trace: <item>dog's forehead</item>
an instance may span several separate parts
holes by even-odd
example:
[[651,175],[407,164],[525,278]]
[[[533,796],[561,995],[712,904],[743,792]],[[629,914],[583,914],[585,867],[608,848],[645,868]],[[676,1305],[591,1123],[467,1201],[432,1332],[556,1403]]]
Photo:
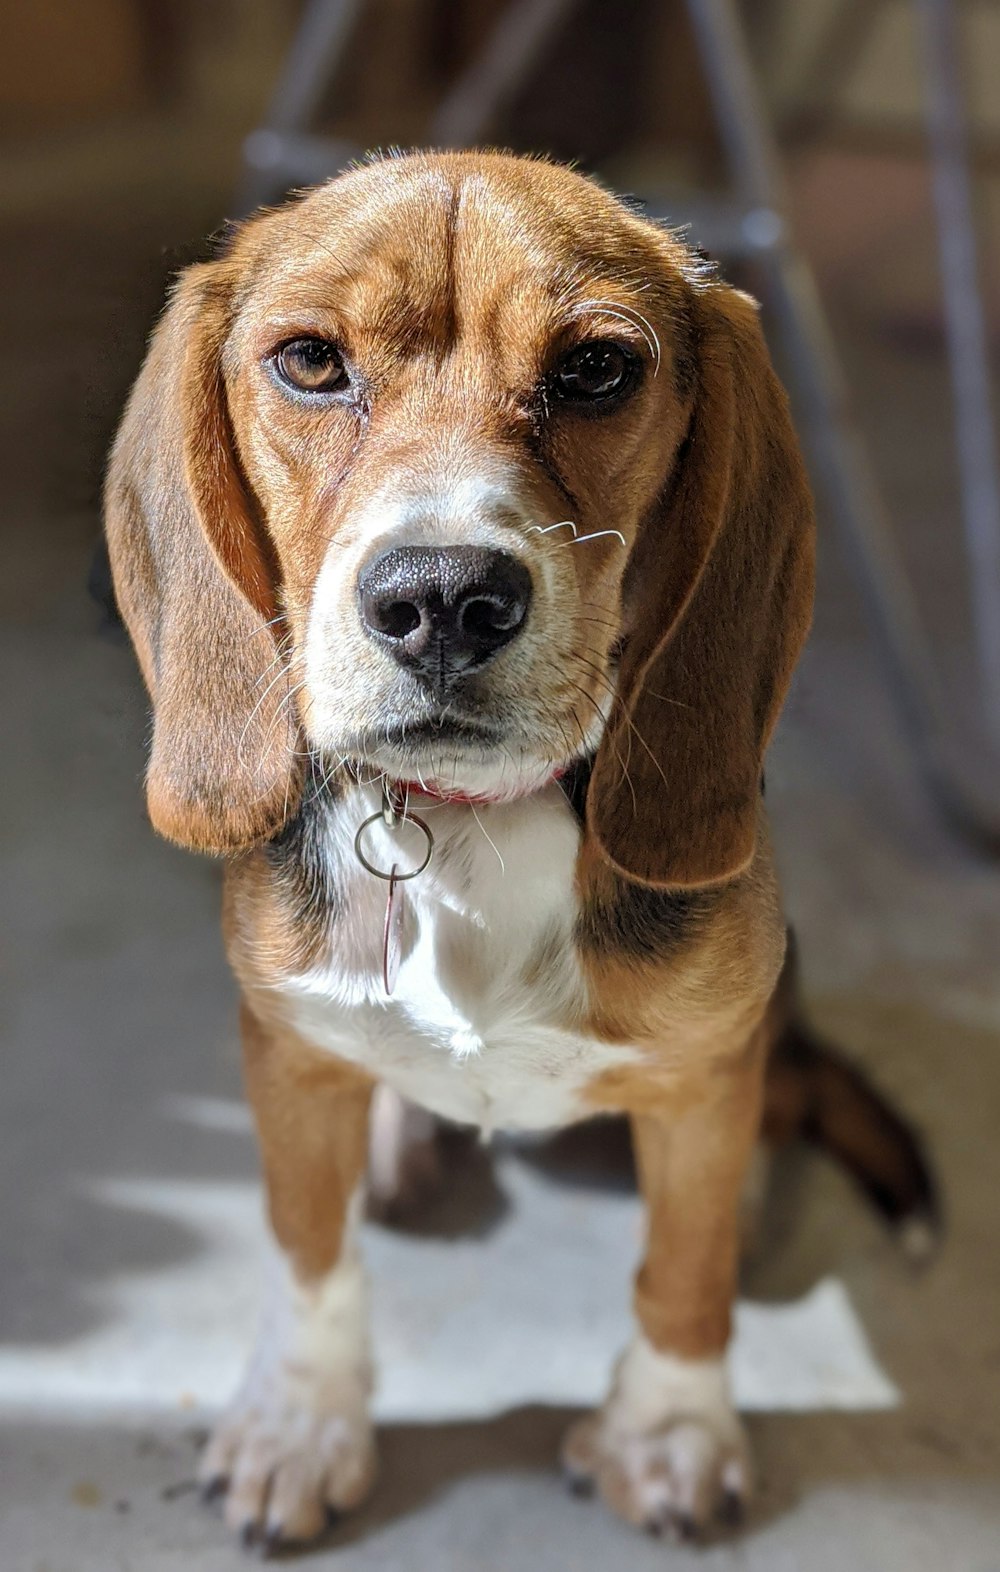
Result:
[[254,306],[279,313],[336,309],[370,326],[419,328],[420,323],[471,327],[515,306],[520,314],[545,320],[599,294],[617,302],[662,291],[666,282],[662,240],[610,194],[567,169],[513,157],[445,155],[392,160],[351,172],[294,205],[269,216],[251,238],[255,251],[248,294]]

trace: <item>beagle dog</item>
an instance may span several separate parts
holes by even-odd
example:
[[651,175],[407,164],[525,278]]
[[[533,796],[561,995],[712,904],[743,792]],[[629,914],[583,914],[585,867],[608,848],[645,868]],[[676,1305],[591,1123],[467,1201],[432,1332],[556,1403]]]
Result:
[[814,514],[795,436],[751,298],[727,286],[680,241],[586,178],[550,163],[487,152],[378,159],[236,229],[219,255],[180,277],[123,417],[107,477],[107,531],[117,594],[153,703],[147,803],[154,828],[182,846],[225,857],[224,933],[241,992],[246,1082],[257,1125],[276,1251],[268,1308],[245,1382],[207,1447],[202,1479],[226,1495],[226,1520],[249,1541],[305,1542],[366,1495],[374,1475],[365,1279],[358,1242],[373,1090],[381,1083],[421,1110],[486,1131],[551,1129],[604,1112],[629,1116],[649,1228],[635,1291],[635,1329],[601,1410],[570,1430],[563,1461],[630,1524],[698,1528],[748,1495],[751,1465],[724,1369],[736,1275],[739,1197],[760,1127],[786,942],[762,796],[762,760],[811,618]]

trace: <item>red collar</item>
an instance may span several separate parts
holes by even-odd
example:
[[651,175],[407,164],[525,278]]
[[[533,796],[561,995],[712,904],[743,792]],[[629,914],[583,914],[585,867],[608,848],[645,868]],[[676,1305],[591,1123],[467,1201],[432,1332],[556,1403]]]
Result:
[[453,791],[439,791],[416,782],[398,781],[393,788],[393,795],[399,800],[410,800],[414,798],[421,798],[441,804],[477,807],[519,801],[540,791],[561,779],[566,773],[565,769],[558,769],[537,786],[523,792],[511,795],[471,794]]

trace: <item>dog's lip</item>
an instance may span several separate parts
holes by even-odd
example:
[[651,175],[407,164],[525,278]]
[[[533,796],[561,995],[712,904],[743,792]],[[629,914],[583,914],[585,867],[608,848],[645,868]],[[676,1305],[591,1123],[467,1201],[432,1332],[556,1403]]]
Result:
[[387,748],[395,752],[428,746],[434,748],[443,746],[494,747],[503,742],[505,733],[500,725],[465,716],[441,715],[391,721],[382,725],[375,731],[359,733],[351,752],[362,757],[384,754]]

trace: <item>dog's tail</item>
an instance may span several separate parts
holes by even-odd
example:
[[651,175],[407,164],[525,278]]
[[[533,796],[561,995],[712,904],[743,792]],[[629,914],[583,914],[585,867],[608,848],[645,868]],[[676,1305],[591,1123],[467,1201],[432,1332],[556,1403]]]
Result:
[[803,1022],[796,997],[794,947],[790,938],[788,963],[776,997],[776,1027],[767,1076],[763,1133],[769,1144],[781,1147],[797,1137],[825,1151],[848,1173],[895,1232],[908,1255],[924,1258],[935,1246],[941,1228],[941,1210],[936,1182],[922,1140],[902,1115],[896,1111],[859,1068]]

